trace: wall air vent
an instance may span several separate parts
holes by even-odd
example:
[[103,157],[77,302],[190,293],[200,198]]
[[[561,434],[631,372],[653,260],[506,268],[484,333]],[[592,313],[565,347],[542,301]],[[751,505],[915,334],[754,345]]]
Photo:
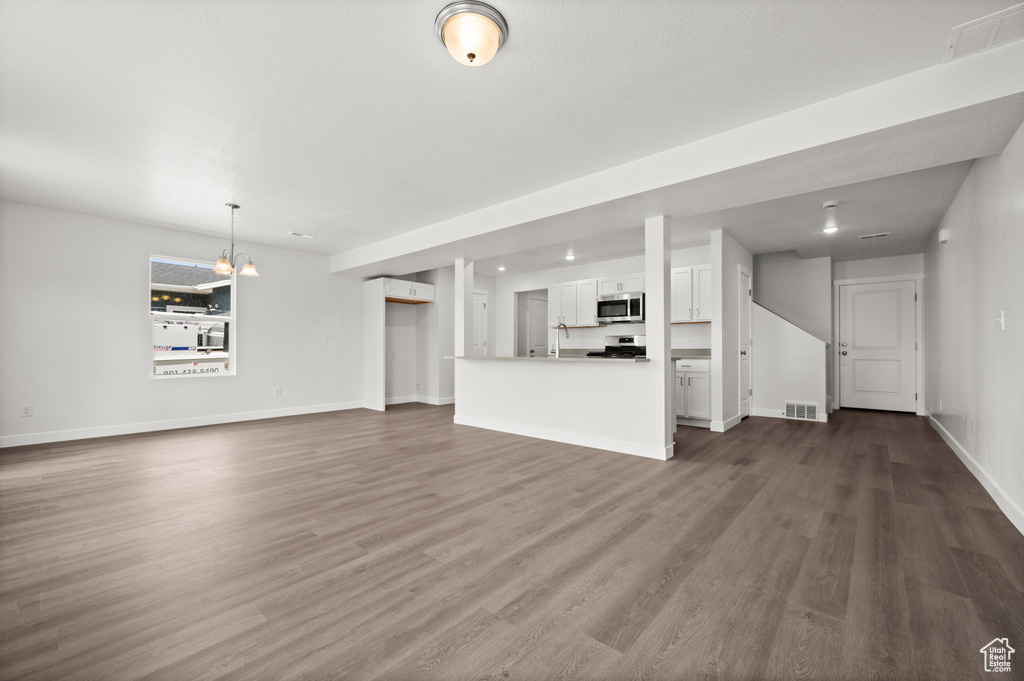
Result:
[[988,16],[963,24],[952,29],[943,61],[946,62],[988,49],[993,48],[1024,37],[1024,4],[1020,4]]
[[865,235],[858,237],[861,240],[873,239],[887,237],[890,233],[886,232],[884,233],[880,233]]
[[786,418],[801,420],[817,421],[817,404],[791,402],[787,401],[785,404],[785,409],[784,414]]

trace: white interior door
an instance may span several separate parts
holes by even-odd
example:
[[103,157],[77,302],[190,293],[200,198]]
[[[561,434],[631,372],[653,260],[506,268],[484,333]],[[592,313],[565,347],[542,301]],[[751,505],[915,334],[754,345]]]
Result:
[[528,303],[528,344],[530,357],[544,357],[548,355],[547,344],[548,337],[547,316],[548,301],[530,296]]
[[740,416],[745,417],[751,415],[751,372],[752,368],[751,359],[751,315],[752,293],[750,273],[740,270],[739,279],[739,308],[740,312],[739,327],[740,362]]
[[472,314],[472,356],[486,356],[487,352],[487,292],[478,290],[473,293]]
[[912,412],[916,410],[916,281],[898,281],[894,282],[848,285],[840,286],[840,323],[839,346],[840,378],[840,406],[845,407]]

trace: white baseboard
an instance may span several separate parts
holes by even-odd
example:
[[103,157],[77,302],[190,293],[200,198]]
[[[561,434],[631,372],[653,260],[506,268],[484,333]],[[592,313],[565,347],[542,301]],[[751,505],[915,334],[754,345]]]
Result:
[[710,430],[714,432],[724,432],[739,424],[742,420],[742,416],[738,415],[722,421],[711,421]]
[[1011,499],[998,483],[963,447],[942,425],[935,417],[930,417],[929,422],[970,471],[981,483],[1000,509],[1020,532],[1024,535],[1024,509]]
[[[761,408],[752,408],[751,415],[755,416],[777,418],[785,418],[784,412],[782,410]],[[820,423],[827,423],[828,417],[827,413],[819,412],[816,421]],[[806,421],[805,419],[789,419],[794,420]]]
[[422,403],[438,406],[454,404],[455,402],[455,396],[450,397],[437,398],[433,397],[421,397],[417,400]]
[[335,403],[249,412],[147,422],[114,425],[6,436],[0,436],[0,448],[50,443],[175,429],[249,421],[253,420],[363,408],[363,402]]
[[411,403],[420,403],[438,406],[453,404],[455,403],[455,397],[438,398],[426,396],[406,396],[404,397],[390,397],[385,399],[385,405],[393,405]]
[[575,445],[634,455],[659,460],[667,460],[674,455],[674,443],[664,448],[660,446],[593,436],[572,432],[554,430],[467,416],[456,414],[454,420],[456,424],[463,425]]

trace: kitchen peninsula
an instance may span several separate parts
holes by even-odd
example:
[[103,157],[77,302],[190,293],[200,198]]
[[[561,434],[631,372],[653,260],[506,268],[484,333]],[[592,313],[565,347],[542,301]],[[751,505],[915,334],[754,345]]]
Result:
[[[455,383],[455,423],[663,460],[673,456],[675,423],[672,392],[675,367],[671,357],[669,296],[670,292],[669,233],[666,219],[660,216],[645,221],[646,335],[646,357],[623,359],[610,358],[562,357],[544,359],[468,358],[465,316],[460,330],[458,305],[456,310]],[[456,300],[467,300],[463,309],[469,309],[466,290],[472,290],[472,264],[464,274],[456,265]]]

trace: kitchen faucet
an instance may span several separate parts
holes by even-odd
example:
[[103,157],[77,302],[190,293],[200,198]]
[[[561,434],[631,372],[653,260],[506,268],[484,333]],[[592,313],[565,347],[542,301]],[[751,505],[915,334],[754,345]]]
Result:
[[560,356],[559,329],[565,329],[566,338],[570,337],[569,336],[568,327],[563,323],[560,322],[556,327],[556,332],[554,354],[557,359]]

